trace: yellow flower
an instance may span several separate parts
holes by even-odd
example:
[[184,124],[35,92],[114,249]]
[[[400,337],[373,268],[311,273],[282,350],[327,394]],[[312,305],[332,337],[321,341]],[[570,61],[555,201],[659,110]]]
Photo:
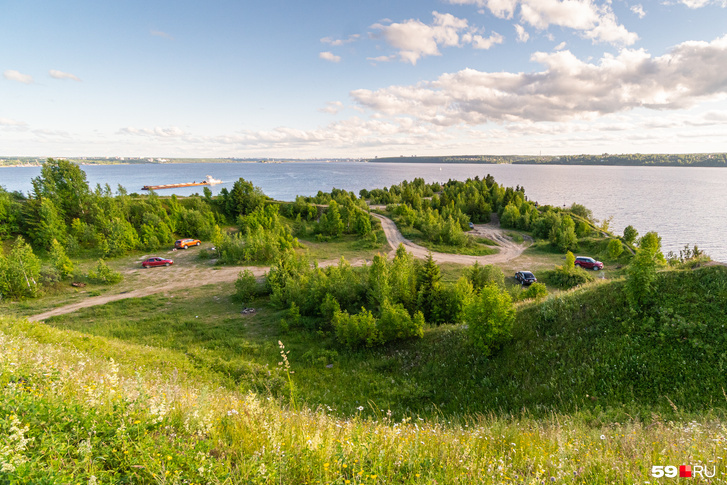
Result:
[[329,467],[329,463],[325,463],[323,464],[324,468],[328,468]]

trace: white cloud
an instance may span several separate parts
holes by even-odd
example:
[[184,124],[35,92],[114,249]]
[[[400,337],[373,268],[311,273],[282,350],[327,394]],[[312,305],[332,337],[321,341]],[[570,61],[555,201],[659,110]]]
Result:
[[433,125],[482,124],[491,121],[559,121],[573,119],[583,119],[640,108],[656,110],[671,110],[691,107],[702,100],[727,96],[727,49],[727,35],[708,43],[692,41],[680,44],[663,56],[653,57],[643,50],[622,49],[618,55],[606,54],[596,64],[579,60],[569,51],[535,53],[531,58],[546,67],[543,71],[531,73],[482,72],[470,69],[440,76],[437,80],[410,86],[393,86],[375,91],[360,89],[350,93],[355,101],[364,107],[384,115],[410,116]]
[[149,129],[150,128],[144,128],[126,127],[118,130],[118,134],[141,136],[164,138],[178,138],[186,135],[184,131],[177,127],[171,127],[165,128],[157,127]]
[[567,45],[568,44],[564,41],[562,42],[556,46],[554,48],[555,51],[559,51],[565,49],[565,48]]
[[442,14],[435,11],[433,15],[433,23],[429,25],[413,18],[400,23],[390,23],[386,25],[379,23],[372,25],[372,29],[378,30],[389,45],[398,50],[398,54],[401,60],[414,65],[421,58],[427,56],[441,56],[440,47],[460,47],[464,44],[469,44],[478,49],[489,49],[492,45],[501,43],[505,40],[501,35],[493,32],[489,37],[485,38],[480,30],[469,26],[468,21],[449,14]]
[[359,33],[358,34],[351,35],[344,39],[335,39],[331,37],[325,37],[319,40],[323,43],[333,46],[340,46],[357,41],[360,37]]
[[332,114],[336,114],[341,111],[344,107],[343,103],[339,101],[336,101],[332,102],[327,102],[326,107],[321,109],[320,111],[325,113]]
[[337,63],[341,61],[341,57],[330,52],[326,51],[327,52],[323,52],[319,53],[319,58],[323,59],[324,60],[332,62]]
[[173,36],[165,32],[156,30],[151,30],[150,33],[153,36],[164,38],[170,40],[174,40]]
[[518,0],[449,0],[449,4],[464,5],[475,5],[482,8],[487,8],[491,12],[498,17],[511,19],[518,3]]
[[51,69],[50,71],[49,69],[49,75],[54,78],[57,79],[66,79],[73,80],[81,83],[81,79],[74,75],[73,74]]
[[646,14],[641,4],[637,4],[639,5],[634,5],[630,7],[630,10],[640,18],[644,18]]
[[701,8],[710,5],[715,5],[723,7],[723,8],[727,7],[727,0],[679,0],[679,4],[680,2],[689,8],[694,9]]
[[18,71],[14,70],[7,70],[2,74],[6,79],[19,82],[26,84],[30,84],[34,83],[33,77],[31,75],[23,74]]
[[[447,0],[452,4],[467,5],[475,5],[479,7],[485,7],[494,15],[500,18],[512,19],[519,6],[519,17],[522,22],[541,30],[545,30],[552,25],[573,29],[582,32],[585,38],[589,38],[596,42],[604,42],[625,45],[631,45],[639,38],[636,34],[628,31],[624,26],[617,23],[616,18],[611,8],[611,0],[603,0],[599,5],[596,0]],[[705,1],[703,0],[681,0],[685,1]]]
[[367,60],[371,61],[374,63],[385,62],[389,62],[395,60],[395,56],[390,56],[382,55],[384,56],[372,57],[368,57]]
[[473,35],[471,41],[472,44],[475,49],[485,50],[490,49],[493,45],[500,44],[504,43],[504,37],[494,31],[488,38],[485,38],[480,35]]
[[25,122],[24,122],[11,119],[5,118],[0,117],[0,126],[22,127],[27,125],[26,124]]
[[262,131],[249,131],[214,138],[217,143],[230,144],[242,149],[282,149],[306,147],[311,148],[341,148],[350,153],[351,147],[410,146],[419,146],[450,137],[442,129],[422,126],[408,118],[397,118],[391,121],[365,120],[354,117],[343,121],[332,123],[327,126],[315,129],[305,130],[283,127]]
[[523,43],[528,41],[529,39],[529,34],[522,25],[516,24],[515,27],[517,35],[517,41]]

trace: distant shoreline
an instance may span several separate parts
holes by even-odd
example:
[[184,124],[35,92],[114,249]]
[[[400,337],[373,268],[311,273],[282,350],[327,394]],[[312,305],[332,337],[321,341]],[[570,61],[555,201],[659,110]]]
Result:
[[[409,163],[436,164],[471,164],[494,165],[501,164],[524,165],[591,166],[699,167],[727,167],[727,153],[695,153],[693,154],[620,154],[543,156],[505,155],[416,156],[384,157],[371,158],[297,159],[256,158],[252,159],[218,158],[129,158],[125,157],[83,158],[63,158],[81,166],[102,165],[151,165],[217,163],[233,164],[248,163]],[[0,157],[0,167],[40,167],[45,160],[37,157]]]

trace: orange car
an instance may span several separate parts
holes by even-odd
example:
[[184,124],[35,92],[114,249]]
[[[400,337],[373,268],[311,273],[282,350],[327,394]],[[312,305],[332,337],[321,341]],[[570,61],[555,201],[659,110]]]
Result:
[[189,246],[199,246],[201,243],[201,241],[194,239],[180,239],[175,241],[175,248],[182,249],[188,249]]

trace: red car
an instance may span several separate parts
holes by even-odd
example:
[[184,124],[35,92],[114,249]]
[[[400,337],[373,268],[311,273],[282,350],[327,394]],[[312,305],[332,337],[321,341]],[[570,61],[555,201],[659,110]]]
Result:
[[173,264],[173,260],[157,257],[152,257],[142,262],[142,267],[147,268],[157,266],[169,266]]
[[586,269],[598,270],[602,270],[604,267],[603,263],[592,258],[579,256],[575,260],[575,266],[579,266]]

